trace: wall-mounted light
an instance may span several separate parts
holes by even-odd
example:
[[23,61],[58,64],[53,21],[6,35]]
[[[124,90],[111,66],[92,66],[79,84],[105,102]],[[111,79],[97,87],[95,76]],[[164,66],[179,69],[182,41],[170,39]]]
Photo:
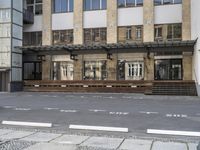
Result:
[[37,60],[41,61],[45,61],[46,59],[45,55],[37,55]]

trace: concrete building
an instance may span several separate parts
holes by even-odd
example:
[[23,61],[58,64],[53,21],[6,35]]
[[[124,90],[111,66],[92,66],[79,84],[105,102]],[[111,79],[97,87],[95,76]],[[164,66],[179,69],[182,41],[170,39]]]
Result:
[[[174,81],[183,83],[196,81],[197,85],[200,83],[200,71],[198,66],[200,63],[198,57],[199,53],[198,48],[199,41],[197,39],[199,35],[197,23],[198,19],[196,11],[198,8],[198,0],[24,0],[24,4],[23,47],[14,47],[18,51],[23,50],[23,69],[22,78],[20,75],[20,69],[14,71],[21,77],[18,80],[32,81],[32,87],[41,87],[38,82],[48,81],[49,85],[52,83],[63,83],[58,84],[59,88],[66,88],[67,81],[98,81],[115,81],[119,83],[127,80],[126,84],[131,83],[131,87],[138,87],[142,84],[147,82],[162,81]],[[0,0],[1,3],[8,0]],[[49,86],[45,85],[43,88]],[[4,67],[0,65],[0,68]]]

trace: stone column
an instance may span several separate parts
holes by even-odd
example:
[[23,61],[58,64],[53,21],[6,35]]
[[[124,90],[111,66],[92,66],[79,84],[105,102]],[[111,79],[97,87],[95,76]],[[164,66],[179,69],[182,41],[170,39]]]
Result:
[[143,29],[144,27],[143,32],[144,30],[143,35],[143,41],[146,42],[153,42],[154,40],[154,0],[144,0],[143,13],[144,14],[143,17]]
[[192,80],[192,53],[188,52],[184,52],[183,55],[182,63],[183,67],[183,80]]
[[45,61],[42,62],[42,80],[51,80],[51,56],[50,55],[46,55],[45,57]]
[[83,0],[74,0],[74,44],[83,44]]
[[182,39],[183,41],[187,40],[191,40],[191,0],[182,0]]
[[145,58],[144,63],[144,80],[154,80],[154,57],[153,53],[151,53],[148,59],[148,57]]
[[108,75],[107,80],[117,80],[117,63],[118,59],[117,54],[112,54],[111,59],[112,57],[112,60],[108,59],[107,62],[107,67]]
[[117,5],[117,0],[107,0],[107,43],[117,43],[117,29],[118,23],[117,19],[118,17],[117,13],[118,15],[117,10],[118,12]]
[[74,80],[82,80],[83,76],[83,56],[82,55],[78,55],[77,58],[79,60],[75,60],[74,63]]
[[42,44],[45,45],[51,45],[52,43],[52,0],[43,0],[43,15],[42,30]]

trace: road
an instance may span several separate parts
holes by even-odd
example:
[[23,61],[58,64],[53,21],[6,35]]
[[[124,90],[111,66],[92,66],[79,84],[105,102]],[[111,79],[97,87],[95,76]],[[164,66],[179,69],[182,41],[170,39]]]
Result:
[[[36,122],[51,123],[53,124],[52,130],[57,130],[70,132],[69,125],[72,124],[77,125],[102,126],[128,128],[129,130],[128,136],[141,135],[145,135],[148,128],[149,129],[168,130],[189,131],[200,132],[200,98],[196,97],[168,96],[147,96],[140,94],[109,94],[65,93],[25,93],[0,93],[0,121],[6,120],[10,121]],[[6,126],[1,124],[1,128]],[[110,134],[116,134],[115,132]]]

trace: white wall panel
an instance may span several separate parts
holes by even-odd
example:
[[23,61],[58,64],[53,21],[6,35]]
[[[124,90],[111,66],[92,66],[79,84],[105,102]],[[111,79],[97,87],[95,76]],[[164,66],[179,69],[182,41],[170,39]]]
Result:
[[15,23],[22,26],[23,24],[23,14],[17,11],[13,10],[13,23]]
[[123,26],[138,25],[143,25],[143,7],[134,7],[130,8],[122,8],[118,9],[118,26]]
[[12,81],[22,81],[22,69],[20,68],[12,68]]
[[0,12],[0,22],[11,22],[11,9],[1,9]]
[[0,8],[10,8],[11,6],[11,0],[0,0]]
[[60,30],[69,29],[73,29],[73,13],[59,13],[57,14],[52,14],[52,30]]
[[39,16],[34,16],[34,24],[26,25],[24,25],[24,32],[29,32],[42,31],[42,15],[37,15]]
[[98,11],[85,11],[84,14],[84,19],[83,24],[84,22],[84,28],[93,28],[106,27],[107,25],[107,11],[105,10],[102,10]]
[[14,8],[20,11],[21,12],[23,12],[23,0],[13,0],[13,8]]
[[22,41],[21,40],[13,39],[12,42],[13,40],[12,44],[13,48],[12,46],[12,51],[20,53],[21,53],[23,52],[19,49],[17,49],[14,47],[22,46]]
[[154,19],[155,24],[164,24],[177,23],[181,23],[182,21],[182,4],[177,4],[175,5],[167,5],[155,6],[155,21]]
[[17,25],[13,24],[13,37],[20,39],[22,39],[22,34],[23,30],[22,27]]
[[20,54],[12,53],[12,66],[17,67],[22,67],[22,54]]

